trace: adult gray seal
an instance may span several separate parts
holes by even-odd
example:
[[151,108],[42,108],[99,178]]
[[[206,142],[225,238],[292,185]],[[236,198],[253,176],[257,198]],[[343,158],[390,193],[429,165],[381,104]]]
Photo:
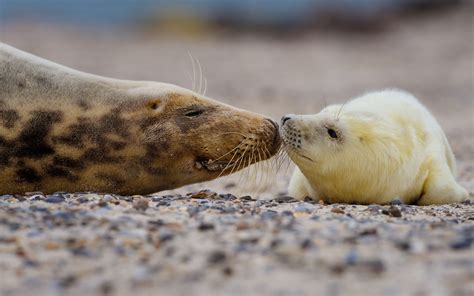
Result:
[[0,43],[0,194],[11,194],[36,191],[47,193],[58,191],[95,191],[125,194],[145,194],[178,187],[187,184],[209,180],[237,171],[255,162],[269,158],[278,151],[280,143],[277,124],[267,117],[230,106],[210,99],[190,90],[166,83],[118,80],[85,73],[48,61]]

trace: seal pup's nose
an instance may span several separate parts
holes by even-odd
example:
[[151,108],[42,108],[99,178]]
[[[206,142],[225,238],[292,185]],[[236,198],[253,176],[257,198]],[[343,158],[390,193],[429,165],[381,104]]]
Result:
[[281,122],[282,127],[286,122],[292,118],[292,115],[290,114],[288,115],[286,115],[282,117]]

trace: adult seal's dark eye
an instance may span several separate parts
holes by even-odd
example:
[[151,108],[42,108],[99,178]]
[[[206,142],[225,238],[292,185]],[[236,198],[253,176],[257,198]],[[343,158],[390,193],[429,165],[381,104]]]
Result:
[[184,116],[192,118],[193,117],[197,117],[204,113],[204,110],[192,110],[194,111],[190,111],[184,114],[186,115]]
[[328,128],[327,131],[328,131],[328,135],[332,138],[337,139],[338,137],[338,136],[335,130],[330,128]]

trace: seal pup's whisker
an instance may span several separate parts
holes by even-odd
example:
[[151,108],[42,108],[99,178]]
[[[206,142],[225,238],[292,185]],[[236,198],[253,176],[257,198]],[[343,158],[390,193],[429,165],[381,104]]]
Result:
[[348,101],[347,99],[341,106],[338,112],[337,113],[336,118],[335,116],[335,121],[339,120],[339,117],[341,112],[343,108],[346,104]]

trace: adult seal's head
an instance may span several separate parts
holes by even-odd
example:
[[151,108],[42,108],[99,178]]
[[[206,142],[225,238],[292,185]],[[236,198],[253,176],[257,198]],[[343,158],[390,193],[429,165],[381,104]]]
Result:
[[0,43],[0,193],[19,193],[27,191],[103,191],[127,194],[144,194],[177,187],[186,184],[208,180],[237,171],[253,163],[269,158],[278,150],[280,143],[277,124],[267,117],[217,102],[189,90],[165,83],[116,80],[84,73],[41,59]]
[[387,203],[397,198],[406,203],[430,204],[458,202],[467,198],[468,192],[455,181],[455,160],[449,144],[440,126],[426,108],[413,96],[402,91],[388,90],[364,95],[345,104],[329,106],[316,115],[288,115],[282,118],[282,137],[289,156],[297,166],[289,187],[290,194],[298,198],[311,197],[329,202],[362,203]]

